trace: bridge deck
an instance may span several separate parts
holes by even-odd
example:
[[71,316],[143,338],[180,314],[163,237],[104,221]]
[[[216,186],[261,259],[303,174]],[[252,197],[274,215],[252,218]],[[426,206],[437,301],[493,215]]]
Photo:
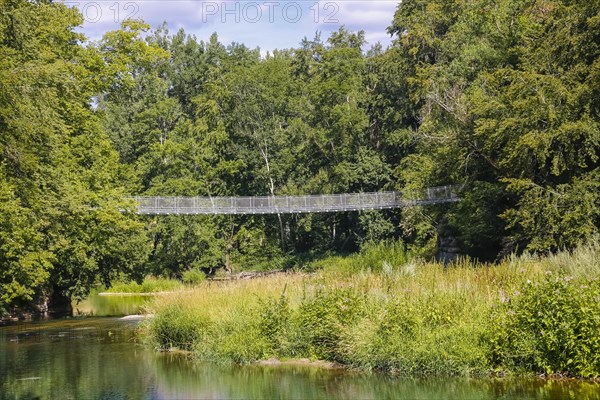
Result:
[[406,192],[376,192],[324,195],[278,196],[236,197],[134,197],[135,201],[139,204],[137,210],[138,214],[166,215],[171,214],[207,214],[211,215],[226,214],[277,214],[333,212],[400,208],[409,206],[445,203],[457,201],[456,186],[441,186]]

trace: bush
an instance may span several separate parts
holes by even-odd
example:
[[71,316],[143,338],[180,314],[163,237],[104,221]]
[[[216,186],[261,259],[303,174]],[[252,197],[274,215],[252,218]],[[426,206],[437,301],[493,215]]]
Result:
[[[510,373],[564,373],[583,377],[600,375],[600,284],[596,262],[598,258],[596,249],[544,258],[533,256],[514,257],[496,266],[477,264],[465,259],[446,267],[440,264],[401,264],[405,260],[401,246],[393,246],[389,254],[377,247],[364,249],[363,253],[343,259],[336,257],[322,262],[327,268],[314,274],[277,275],[248,281],[242,280],[210,285],[179,295],[157,297],[153,306],[156,317],[146,335],[161,348],[174,346],[193,350],[198,359],[223,363],[247,363],[268,357],[317,358],[367,370],[377,369],[412,376],[435,375],[486,375],[495,368]],[[579,272],[569,269],[569,259],[576,263]],[[567,271],[575,273],[575,279],[565,275]],[[527,278],[538,283],[527,283]]]
[[119,282],[113,283],[111,287],[106,291],[112,293],[151,293],[178,290],[182,288],[182,284],[178,280],[165,278],[159,278],[151,276],[147,276],[141,284],[134,281],[128,282]]
[[288,340],[291,312],[288,299],[284,294],[277,298],[270,298],[263,300],[259,300],[259,310],[260,320],[259,324],[260,334],[269,342],[272,355],[285,354],[289,352],[288,348],[289,344]]
[[584,284],[560,273],[547,273],[544,279],[537,283],[529,282],[518,292],[511,297],[506,296],[502,305],[497,308],[492,317],[491,334],[489,340],[491,360],[497,367],[542,373],[566,373],[583,377],[600,375],[600,297],[600,282],[595,279]]
[[[483,328],[474,323],[479,315],[485,314],[487,309],[483,307],[479,308],[464,298],[460,300],[448,295],[422,299],[410,297],[386,303],[376,318],[371,317],[361,320],[347,341],[348,363],[362,368],[388,371],[403,375],[419,376],[426,375],[481,375],[487,370],[486,352],[480,340]],[[447,311],[453,307],[453,312]]]
[[256,316],[249,312],[238,315],[234,318],[216,322],[211,333],[211,337],[201,342],[197,342],[196,351],[201,360],[217,362],[221,364],[248,364],[270,356],[268,340],[262,334]]
[[195,268],[183,272],[182,277],[183,282],[190,285],[197,285],[206,280],[206,274],[200,270]]
[[363,245],[360,252],[346,257],[331,257],[318,261],[314,262],[311,269],[320,269],[331,270],[336,273],[349,274],[353,274],[357,272],[371,272],[378,273],[382,272],[388,274],[402,269],[402,267],[409,263],[410,259],[402,242],[390,242],[372,243],[368,242]]
[[308,356],[327,360],[343,362],[344,354],[340,346],[340,342],[344,335],[344,331],[359,319],[364,309],[363,298],[351,289],[345,288],[321,288],[315,293],[314,297],[305,299],[300,305],[297,314],[297,322],[302,349]]
[[156,348],[163,350],[174,348],[190,351],[194,349],[195,344],[201,342],[209,326],[209,321],[198,313],[185,307],[179,303],[170,303],[161,309],[160,313],[150,320],[148,331],[152,332],[153,343]]

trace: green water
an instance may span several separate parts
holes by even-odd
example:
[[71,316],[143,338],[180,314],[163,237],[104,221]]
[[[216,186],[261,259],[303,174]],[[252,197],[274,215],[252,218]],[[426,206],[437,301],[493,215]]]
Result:
[[136,322],[110,318],[95,317],[23,323],[0,327],[0,399],[269,399],[547,399],[600,399],[600,385],[587,382],[564,382],[532,380],[406,379],[375,374],[364,374],[304,367],[275,366],[225,367],[195,363],[180,354],[158,353],[135,342]]

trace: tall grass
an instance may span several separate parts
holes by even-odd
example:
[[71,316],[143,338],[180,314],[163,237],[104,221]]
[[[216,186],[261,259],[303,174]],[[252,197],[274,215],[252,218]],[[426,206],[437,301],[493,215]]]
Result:
[[105,291],[111,293],[150,293],[180,290],[185,287],[179,280],[149,276],[140,283],[134,281],[128,282],[117,282]]
[[357,255],[318,261],[319,272],[311,274],[286,274],[248,281],[204,282],[193,291],[156,299],[151,308],[155,316],[142,327],[142,336],[157,348],[164,349],[175,347],[190,350],[199,359],[221,363],[249,363],[270,357],[323,359],[366,370],[384,370],[406,375],[480,375],[498,371],[565,373],[581,376],[597,375],[600,371],[600,340],[595,339],[600,329],[599,246],[592,244],[576,251],[545,258],[530,256],[512,257],[497,265],[484,265],[465,259],[449,266],[409,259],[398,243],[386,246],[374,246]]

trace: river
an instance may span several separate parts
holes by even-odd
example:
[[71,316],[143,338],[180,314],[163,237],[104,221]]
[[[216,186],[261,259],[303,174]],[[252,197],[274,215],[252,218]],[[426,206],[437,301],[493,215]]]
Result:
[[[591,382],[571,381],[547,381],[539,379],[408,379],[379,374],[369,374],[302,366],[268,366],[222,367],[194,362],[184,355],[157,352],[136,342],[135,330],[137,322],[124,320],[117,317],[95,317],[77,318],[14,323],[0,328],[0,399],[281,399],[538,399],[600,399],[600,385]],[[119,301],[128,307],[129,312],[143,305],[143,299],[116,299],[110,300],[92,299],[92,305],[81,305],[79,310],[96,306],[96,315],[119,314]],[[103,300],[111,307],[101,308]]]

